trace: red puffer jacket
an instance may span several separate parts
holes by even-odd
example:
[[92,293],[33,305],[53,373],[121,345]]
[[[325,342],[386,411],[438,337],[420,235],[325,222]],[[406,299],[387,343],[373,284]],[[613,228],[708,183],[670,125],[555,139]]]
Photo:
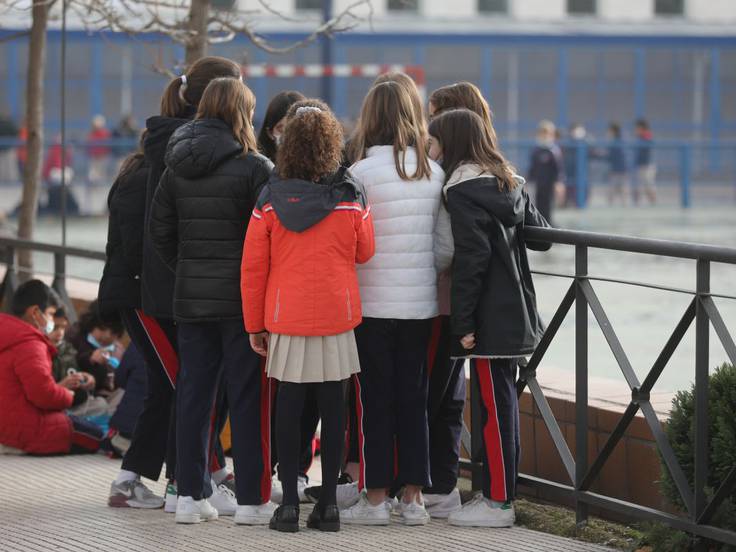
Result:
[[0,314],[0,443],[33,454],[67,453],[71,447],[72,427],[71,420],[63,411],[72,406],[73,392],[55,383],[52,376],[52,358],[56,350],[42,333],[22,320],[6,314]]
[[241,290],[246,331],[255,334],[264,330],[285,335],[310,336],[336,335],[355,328],[362,320],[358,281],[354,264],[367,262],[375,252],[373,222],[363,189],[344,168],[318,184],[295,179],[281,180],[275,175],[262,191],[247,230],[241,270]]

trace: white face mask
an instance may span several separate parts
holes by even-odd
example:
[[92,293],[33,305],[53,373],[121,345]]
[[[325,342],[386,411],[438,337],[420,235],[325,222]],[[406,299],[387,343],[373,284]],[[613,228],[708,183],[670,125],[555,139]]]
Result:
[[48,319],[42,311],[42,317],[46,324],[42,327],[37,328],[47,336],[53,332],[55,328],[55,324],[53,318]]
[[281,134],[274,134],[273,137],[276,147],[280,147],[281,146],[283,142],[283,138]]

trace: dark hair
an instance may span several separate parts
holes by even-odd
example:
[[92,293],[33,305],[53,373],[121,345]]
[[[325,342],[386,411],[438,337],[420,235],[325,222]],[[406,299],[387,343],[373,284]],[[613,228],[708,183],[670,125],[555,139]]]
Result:
[[64,307],[58,307],[54,315],[54,318],[61,318],[68,319],[68,316]]
[[635,126],[644,130],[649,130],[650,126],[647,120],[643,118],[636,119]]
[[267,108],[258,137],[258,143],[261,153],[270,159],[275,162],[277,149],[275,142],[270,133],[273,129],[286,115],[292,105],[307,98],[298,91],[282,91],[272,98]]
[[316,182],[333,173],[339,168],[342,159],[343,139],[342,127],[327,105],[318,100],[310,99],[293,104],[288,112],[283,144],[277,151],[276,170],[281,178],[296,178]]
[[221,57],[209,56],[200,59],[193,63],[184,74],[186,85],[181,77],[177,77],[171,81],[165,90],[161,100],[161,115],[169,117],[186,117],[192,109],[197,107],[206,88],[210,81],[218,77],[241,78],[241,67],[231,60]]
[[16,290],[11,299],[11,313],[17,317],[23,316],[25,312],[29,307],[38,306],[41,311],[45,311],[48,307],[58,307],[61,302],[56,292],[43,282],[39,280],[35,279],[21,284]]
[[480,89],[472,83],[465,81],[439,88],[430,94],[429,101],[435,109],[433,118],[448,110],[465,108],[474,112],[480,116],[484,122],[486,130],[495,145],[497,142],[497,138],[493,124],[493,115],[491,110]]
[[[407,87],[394,81],[386,81],[373,86],[365,97],[357,127],[349,145],[349,158],[354,163],[365,158],[367,149],[373,146],[386,145],[393,146],[394,159],[397,172],[402,180],[418,180],[430,177],[432,173],[426,147],[427,142],[426,127],[422,115],[416,113],[411,93]],[[413,146],[416,151],[416,172],[412,175],[407,174],[405,165],[406,151]]]
[[476,113],[467,109],[449,110],[432,120],[428,133],[438,141],[442,150],[442,167],[445,172],[447,182],[455,170],[462,164],[471,163],[480,166],[484,172],[496,177],[500,191],[513,190],[518,185],[514,175],[514,168],[505,159],[488,134],[483,119]]
[[610,122],[612,123],[609,123],[608,129],[611,133],[616,139],[621,138],[621,127],[618,123],[614,122]]
[[89,305],[88,310],[81,315],[78,322],[81,334],[85,335],[91,332],[94,328],[108,329],[118,336],[123,335],[124,329],[119,313],[116,311],[100,311],[98,301],[94,300]]

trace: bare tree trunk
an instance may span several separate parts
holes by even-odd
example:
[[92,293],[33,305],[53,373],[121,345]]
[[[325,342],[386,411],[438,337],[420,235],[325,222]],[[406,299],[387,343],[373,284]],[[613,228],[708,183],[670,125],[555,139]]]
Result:
[[[46,37],[49,3],[44,0],[33,0],[32,17],[28,61],[26,94],[27,158],[24,170],[21,208],[19,215],[18,238],[32,240],[36,218],[41,176],[41,170],[43,155],[43,124],[44,78],[46,55]],[[32,268],[32,251],[22,250],[18,254],[18,262],[21,269],[20,278],[29,279]]]
[[208,22],[210,11],[210,0],[191,0],[188,22],[188,29],[193,32],[193,36],[189,39],[186,45],[185,62],[188,67],[196,61],[206,55],[208,46],[207,37]]

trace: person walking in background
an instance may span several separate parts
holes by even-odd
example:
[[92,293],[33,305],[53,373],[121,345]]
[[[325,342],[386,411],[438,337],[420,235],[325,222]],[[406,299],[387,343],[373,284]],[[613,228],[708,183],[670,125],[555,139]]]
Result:
[[78,215],[80,211],[78,203],[70,187],[74,177],[72,148],[68,146],[62,150],[61,135],[57,133],[54,137],[53,143],[48,149],[42,171],[42,177],[47,187],[48,198],[46,204],[39,206],[39,214],[60,214],[63,206],[63,194],[66,193],[66,204],[65,208],[67,215]]
[[[588,202],[590,195],[590,181],[588,177],[588,163],[591,156],[587,142],[587,130],[581,123],[576,123],[571,126],[567,140],[562,145],[562,154],[564,163],[565,185],[565,192],[564,207],[584,207]],[[581,186],[585,186],[584,198],[582,202],[578,201],[578,191]],[[583,173],[578,169],[583,169]]]
[[[307,99],[300,93],[295,91],[283,91],[273,97],[268,105],[258,137],[259,151],[275,163],[277,152],[283,142],[287,113],[293,104]],[[301,502],[307,501],[307,497],[305,493],[308,483],[308,477],[307,473],[313,461],[313,444],[319,420],[319,414],[317,400],[313,393],[307,392],[303,411],[300,419],[301,427],[301,437],[298,486],[298,493]],[[278,478],[273,478],[271,500],[280,504],[283,495],[281,484]],[[272,410],[272,437],[275,441],[278,398],[276,396]],[[277,450],[273,450],[271,460],[273,469],[277,468],[278,460]]]
[[308,393],[316,396],[322,423],[321,442],[322,484],[319,499],[308,521],[308,527],[329,531],[339,531],[340,521],[336,493],[344,436],[344,385],[361,368],[353,329],[362,321],[361,304],[355,264],[367,262],[374,254],[373,224],[369,206],[361,187],[344,167],[340,167],[343,142],[340,124],[326,105],[319,101],[309,100],[295,103],[289,111],[283,140],[277,154],[277,169],[259,199],[250,222],[244,248],[241,283],[246,327],[254,350],[268,358],[267,375],[279,381],[276,425],[280,475],[284,491],[282,506],[277,509],[270,523],[271,529],[288,532],[298,531],[299,513],[298,480],[300,451],[299,422]]
[[531,153],[528,174],[528,180],[535,185],[535,202],[540,212],[548,222],[552,223],[552,212],[555,194],[555,187],[562,175],[561,158],[556,154],[555,135],[555,125],[550,121],[544,120],[539,123],[536,136],[537,144]]
[[389,491],[395,484],[405,486],[399,508],[403,522],[410,525],[425,525],[429,519],[422,495],[422,488],[430,486],[427,408],[427,355],[433,320],[438,314],[434,238],[440,211],[443,174],[438,165],[426,157],[426,124],[414,106],[421,105],[416,87],[412,91],[396,82],[382,82],[371,89],[364,101],[357,129],[350,143],[350,157],[354,163],[350,170],[365,187],[373,209],[376,234],[376,257],[358,268],[364,319],[356,331],[361,370],[356,379],[361,458],[359,487],[364,490],[356,504],[340,513],[343,523],[386,526],[390,521]]
[[635,128],[637,143],[635,150],[634,164],[636,172],[634,176],[633,199],[635,204],[639,203],[641,189],[643,188],[644,194],[653,206],[656,202],[656,176],[657,168],[654,162],[652,150],[653,135],[648,122],[644,119],[640,119],[636,121]]
[[609,205],[613,205],[618,200],[625,206],[628,202],[628,197],[629,177],[627,169],[626,155],[623,143],[621,128],[618,123],[613,122],[609,124],[607,136],[609,141],[605,156],[609,166],[609,196],[608,194]]
[[451,323],[453,335],[452,358],[471,359],[471,368],[477,372],[483,405],[482,414],[484,450],[483,491],[460,509],[450,513],[448,520],[452,526],[505,527],[513,525],[515,518],[513,503],[515,496],[520,451],[519,418],[516,384],[517,358],[533,353],[545,329],[536,308],[535,293],[525,247],[545,250],[551,245],[525,243],[523,230],[525,226],[549,227],[548,223],[535,208],[524,189],[524,182],[494,146],[485,132],[485,123],[477,114],[465,109],[448,112],[434,119],[430,125],[430,157],[440,160],[447,176],[444,191],[451,220],[455,251],[452,270]]
[[152,243],[169,271],[175,273],[174,314],[177,324],[181,368],[177,383],[177,523],[194,523],[217,519],[218,511],[207,501],[213,491],[204,483],[208,469],[208,450],[213,439],[212,414],[219,386],[224,382],[230,414],[235,472],[236,497],[226,513],[233,514],[237,524],[268,524],[276,506],[270,502],[271,478],[269,425],[270,391],[258,354],[251,349],[244,328],[240,285],[243,244],[250,214],[274,165],[258,152],[252,119],[255,108],[255,97],[239,78],[223,77],[210,81],[202,96],[195,119],[179,127],[170,138],[165,159],[167,168],[154,196],[149,225]]
[[106,126],[106,118],[102,115],[95,115],[92,119],[91,128],[87,136],[88,172],[88,179],[90,184],[97,185],[105,184],[108,176],[108,167],[110,156],[112,149],[109,143],[112,135]]

